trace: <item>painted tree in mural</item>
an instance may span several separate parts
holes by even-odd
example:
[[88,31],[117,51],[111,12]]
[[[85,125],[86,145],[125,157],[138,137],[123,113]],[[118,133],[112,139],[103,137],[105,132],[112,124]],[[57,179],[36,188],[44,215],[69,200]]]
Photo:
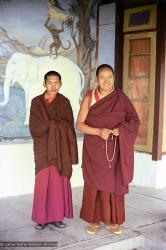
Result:
[[[96,5],[101,1],[99,0],[69,0],[68,3],[68,9],[66,10],[68,13],[68,17],[66,21],[65,22],[66,27],[70,30],[71,36],[75,45],[76,50],[77,54],[77,63],[78,65],[82,70],[84,74],[85,80],[85,86],[83,92],[86,93],[90,86],[91,75],[92,67],[91,56],[92,58],[92,52],[95,47],[96,42],[91,36],[91,31],[90,22],[93,17],[94,20],[95,16],[95,11]],[[63,9],[59,1],[54,0],[50,0],[50,4],[55,7]]]

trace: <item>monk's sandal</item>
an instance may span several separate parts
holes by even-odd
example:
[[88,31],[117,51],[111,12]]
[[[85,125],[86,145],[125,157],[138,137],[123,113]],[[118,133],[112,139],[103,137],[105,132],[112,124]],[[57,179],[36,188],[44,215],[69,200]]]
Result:
[[35,224],[35,229],[40,230],[44,229],[46,225],[44,224],[37,224],[36,226]]
[[105,227],[114,234],[119,235],[123,232],[122,227],[117,224],[118,225],[109,224],[105,224]]
[[101,224],[89,224],[86,232],[89,234],[94,235],[99,231],[100,225]]

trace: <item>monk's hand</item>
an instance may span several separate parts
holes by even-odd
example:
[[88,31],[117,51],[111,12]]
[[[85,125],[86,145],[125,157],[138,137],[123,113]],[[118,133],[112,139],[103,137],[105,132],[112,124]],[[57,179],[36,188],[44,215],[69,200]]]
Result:
[[114,128],[112,131],[112,134],[115,136],[119,136],[119,132],[118,128]]
[[109,129],[103,128],[99,130],[99,135],[102,139],[107,140],[109,136],[113,131]]

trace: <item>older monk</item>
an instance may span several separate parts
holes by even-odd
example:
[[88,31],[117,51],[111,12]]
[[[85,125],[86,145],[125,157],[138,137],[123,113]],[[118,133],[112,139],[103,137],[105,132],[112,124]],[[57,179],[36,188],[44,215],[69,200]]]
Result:
[[82,205],[80,217],[90,223],[87,229],[87,234],[96,234],[100,227],[100,221],[104,222],[105,227],[113,233],[118,234],[122,233],[121,225],[125,220],[124,194],[128,193],[128,185],[132,180],[133,176],[134,150],[134,143],[137,134],[139,123],[139,119],[134,107],[129,99],[121,90],[114,86],[114,74],[112,66],[105,64],[99,66],[96,72],[96,76],[97,88],[94,90],[90,90],[84,98],[82,102],[77,121],[77,129],[84,134],[83,155],[83,160],[82,164],[84,180],[84,188]]

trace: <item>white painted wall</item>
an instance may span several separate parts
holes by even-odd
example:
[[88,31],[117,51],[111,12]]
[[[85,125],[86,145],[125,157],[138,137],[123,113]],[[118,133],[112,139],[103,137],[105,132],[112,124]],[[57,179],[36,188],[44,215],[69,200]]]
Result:
[[[0,197],[14,196],[24,194],[33,193],[35,175],[34,174],[33,148],[32,142],[30,140],[29,142],[17,143],[0,144]],[[132,185],[162,188],[166,186],[166,156],[163,156],[163,159],[160,161],[151,161],[151,155],[149,154],[135,152],[135,173]],[[73,174],[71,180],[72,187],[82,186],[83,182],[81,165],[82,159],[82,138],[78,138],[79,158],[79,163],[80,164],[73,166]]]
[[[34,166],[34,161],[33,148],[32,141],[26,142],[19,143],[21,142],[16,143],[16,142],[4,144],[0,144],[0,197],[14,196],[17,195],[32,193],[34,188],[35,173],[34,172],[35,167]],[[83,185],[83,182],[81,165],[73,165],[73,174],[71,180],[72,187],[81,186]],[[82,147],[82,139],[78,139],[79,155],[80,162],[81,162],[82,152],[81,153]]]
[[152,187],[157,188],[161,188],[166,187],[166,155],[164,155],[160,161],[152,161],[152,155],[144,153],[135,152],[135,167],[134,178],[132,184],[134,185]]
[[115,51],[115,3],[110,3],[112,4],[101,5],[99,8],[99,28],[98,47],[98,65],[103,64],[110,64],[114,69]]

